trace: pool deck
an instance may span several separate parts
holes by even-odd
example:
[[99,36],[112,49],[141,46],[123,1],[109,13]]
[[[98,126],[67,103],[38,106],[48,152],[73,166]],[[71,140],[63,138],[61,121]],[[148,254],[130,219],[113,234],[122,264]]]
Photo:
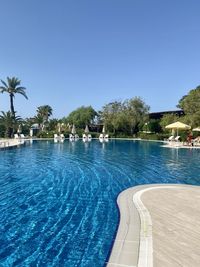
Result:
[[163,184],[147,185],[130,188],[122,192],[119,196],[117,201],[120,211],[120,223],[114,245],[108,262],[106,267],[178,267],[182,266],[189,267],[200,267],[200,261],[200,187],[187,185]]
[[24,140],[22,139],[0,139],[0,149],[7,148],[11,147],[18,146],[24,143]]

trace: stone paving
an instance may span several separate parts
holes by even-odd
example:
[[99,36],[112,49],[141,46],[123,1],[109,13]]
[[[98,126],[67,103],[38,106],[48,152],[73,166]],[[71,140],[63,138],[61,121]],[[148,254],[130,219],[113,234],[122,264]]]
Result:
[[21,145],[23,142],[24,144],[24,140],[20,139],[0,139],[0,149],[10,147]]
[[200,187],[187,185],[148,185],[134,187],[124,191],[118,196],[118,203],[120,210],[121,217],[118,231],[114,245],[107,266],[110,267],[153,267],[199,267],[200,265]]

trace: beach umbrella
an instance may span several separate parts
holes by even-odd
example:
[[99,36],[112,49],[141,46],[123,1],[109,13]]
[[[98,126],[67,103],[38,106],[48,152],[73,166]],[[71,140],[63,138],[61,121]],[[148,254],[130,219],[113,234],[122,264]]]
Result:
[[85,133],[89,133],[89,128],[87,124],[84,131]]
[[174,137],[175,133],[175,129],[172,129],[172,134]]
[[63,131],[64,123],[58,123],[57,126],[59,134],[60,133]]
[[199,131],[200,133],[200,127],[196,127],[198,128],[195,128],[191,131]]
[[57,124],[58,130],[59,134],[61,131],[61,124],[59,123]]
[[22,132],[22,128],[21,123],[18,127],[18,128],[17,132],[20,133]]
[[31,127],[30,132],[30,137],[34,136],[33,135],[33,129]]
[[61,123],[61,131],[63,131],[65,127],[65,124],[63,123]]
[[74,123],[72,127],[71,133],[74,135],[76,134],[76,129]]
[[187,130],[191,129],[191,126],[188,125],[178,121],[176,122],[175,122],[166,126],[165,128],[168,129],[173,129],[177,131],[177,137],[178,135],[178,130]]
[[103,126],[102,133],[105,133],[105,126]]
[[71,126],[68,122],[67,124],[67,127],[70,131],[71,127]]

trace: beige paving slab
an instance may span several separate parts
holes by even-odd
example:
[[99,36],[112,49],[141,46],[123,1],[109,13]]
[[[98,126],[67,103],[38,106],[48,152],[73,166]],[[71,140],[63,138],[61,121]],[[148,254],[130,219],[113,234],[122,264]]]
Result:
[[151,216],[153,229],[153,258],[154,266],[172,267],[186,266],[191,267],[200,267],[200,187],[192,187],[188,186],[184,187],[174,187],[172,188],[161,188],[147,191],[141,196],[141,200],[148,210]]
[[20,139],[0,139],[0,149],[3,148],[16,146],[20,145],[24,143],[24,140]]
[[200,267],[200,187],[196,186],[182,185],[148,185],[146,186],[139,186],[128,189],[121,193],[118,198],[118,203],[121,215],[117,236],[107,266],[112,267],[122,266],[127,267],[133,266],[176,267],[180,266],[191,267]]
[[[120,221],[117,234],[107,266],[110,267],[132,266],[136,266],[138,261],[139,246],[140,238],[140,217],[138,212],[136,208],[133,204],[133,194],[142,188],[145,188],[142,186],[136,186],[138,187],[131,188],[124,191],[119,195],[117,201],[120,211]],[[128,245],[129,249],[126,249]]]

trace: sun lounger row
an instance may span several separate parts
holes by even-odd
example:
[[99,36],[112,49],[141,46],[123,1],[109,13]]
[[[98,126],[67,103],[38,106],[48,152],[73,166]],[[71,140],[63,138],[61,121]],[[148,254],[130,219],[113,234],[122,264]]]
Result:
[[171,136],[168,138],[169,143],[170,142],[177,141],[175,142],[179,141],[180,137],[181,136],[175,136],[177,137]]
[[24,139],[25,138],[24,134],[14,134],[14,139]]
[[83,134],[82,139],[84,142],[88,142],[86,141],[90,142],[92,139],[92,138],[91,134],[85,135],[87,134]]
[[61,135],[55,134],[54,135],[54,142],[59,142],[57,141],[62,142],[65,140],[65,138],[64,134],[59,134]]
[[108,142],[109,136],[108,134],[104,135],[105,134],[100,134],[99,138],[100,142]]
[[185,141],[181,142],[180,141],[180,136],[175,136],[177,137],[171,136],[167,139],[169,145],[172,146],[182,146],[180,145],[185,146],[200,146],[200,136],[196,137],[198,138],[192,139],[192,138],[184,142]]
[[[65,140],[65,136],[63,134],[57,135],[59,134],[54,134],[54,141],[57,142],[63,142]],[[109,138],[109,135],[108,134],[104,135],[105,134],[100,134],[99,138],[100,142],[102,142],[106,141],[107,142]],[[85,135],[87,134],[83,134],[82,139],[84,142],[91,141],[92,139],[92,138],[91,134]],[[79,138],[78,134],[70,134],[69,136],[69,140],[71,141],[75,141],[79,140]]]
[[196,146],[200,146],[200,136],[198,136],[198,137],[192,140],[193,145]]

